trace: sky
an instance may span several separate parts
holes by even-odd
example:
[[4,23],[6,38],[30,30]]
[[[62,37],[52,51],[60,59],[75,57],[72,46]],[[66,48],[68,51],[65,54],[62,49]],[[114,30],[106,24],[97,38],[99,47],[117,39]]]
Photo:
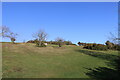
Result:
[[2,2],[118,2],[120,0],[2,0]]
[[[69,40],[73,42],[74,43],[80,42],[97,43],[101,43],[101,44],[105,43],[106,40],[108,40],[109,33],[111,32],[115,33],[117,31],[118,25],[118,3],[116,2],[3,2],[2,5],[2,25],[4,25],[10,28],[11,31],[18,34],[17,38],[17,42],[23,42],[24,40],[26,41],[34,39],[35,38],[31,35],[41,29],[43,29],[48,35],[47,40],[55,40],[55,38],[60,37],[66,40]],[[3,41],[10,41],[10,40],[6,38],[7,39],[3,39]]]

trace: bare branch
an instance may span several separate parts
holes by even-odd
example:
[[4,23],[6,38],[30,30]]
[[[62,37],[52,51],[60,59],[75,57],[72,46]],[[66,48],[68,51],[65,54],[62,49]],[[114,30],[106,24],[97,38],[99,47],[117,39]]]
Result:
[[58,42],[59,47],[62,47],[62,45],[64,41],[65,40],[59,37],[58,37],[54,40],[57,42]]
[[39,42],[39,46],[41,46],[41,42],[46,40],[48,35],[44,30],[39,30],[39,31],[33,34],[33,37],[37,39]]
[[0,29],[1,31],[0,36],[4,37],[3,38],[7,37],[10,32],[9,28],[5,26],[1,26]]
[[1,26],[0,29],[2,30],[0,34],[0,37],[1,35],[4,39],[6,37],[11,39],[12,43],[13,41],[13,44],[16,39],[16,37],[18,34],[11,32],[9,28],[5,26]]

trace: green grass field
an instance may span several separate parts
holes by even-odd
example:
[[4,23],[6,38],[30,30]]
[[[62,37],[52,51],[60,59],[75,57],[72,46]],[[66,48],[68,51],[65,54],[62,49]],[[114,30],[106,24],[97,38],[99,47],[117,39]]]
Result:
[[[111,50],[105,51],[98,51],[92,50],[82,49],[82,47],[69,45],[68,46],[64,46],[60,48],[55,45],[49,45],[46,47],[35,47],[35,45],[33,44],[23,43],[19,44],[3,43],[2,46],[2,55],[3,64],[2,62],[3,72],[3,78],[88,78],[90,77],[85,74],[86,73],[90,70],[86,69],[86,68],[105,67],[110,67],[105,63],[109,61],[103,58],[96,57],[89,55],[88,56],[89,52],[101,53],[106,55],[116,55],[119,53],[116,51],[109,51]],[[85,52],[87,53],[88,51],[88,54],[85,54]]]

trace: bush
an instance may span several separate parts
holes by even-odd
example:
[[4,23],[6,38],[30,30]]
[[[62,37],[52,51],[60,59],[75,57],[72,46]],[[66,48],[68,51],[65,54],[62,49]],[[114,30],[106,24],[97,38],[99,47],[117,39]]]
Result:
[[120,45],[115,45],[111,48],[114,50],[119,50],[120,52]]
[[39,41],[37,40],[35,40],[36,46],[39,47],[46,47],[45,43],[44,45],[45,41],[41,41],[41,45],[39,45]]
[[92,44],[82,47],[84,48],[94,50],[107,50],[108,49],[106,45],[98,44],[93,44],[91,45]]
[[109,49],[113,49],[114,48],[114,44],[109,41],[105,41],[107,42],[105,43],[108,48]]
[[107,46],[94,46],[96,47],[92,47],[92,50],[107,50]]
[[85,43],[78,42],[77,44],[80,46],[85,46],[87,44]]
[[64,41],[64,44],[67,45],[72,45],[72,42],[70,41]]
[[70,44],[76,46],[78,45],[75,44]]
[[44,42],[42,42],[40,47],[46,47],[46,44],[45,46]]
[[29,41],[26,42],[28,43],[34,43],[34,41],[33,40],[29,40]]
[[58,42],[55,41],[51,41],[50,44],[58,45]]
[[39,45],[39,41],[36,41],[36,46],[39,47],[45,47],[47,46],[43,43],[45,42],[41,42],[41,45]]
[[35,43],[38,48],[39,46],[39,41],[36,40],[34,43]]
[[37,43],[35,42],[39,40],[36,39],[34,40],[30,40],[26,42],[28,43]]
[[105,43],[108,49],[113,50],[120,50],[120,45],[112,43],[113,42],[107,41],[105,42],[107,43]]

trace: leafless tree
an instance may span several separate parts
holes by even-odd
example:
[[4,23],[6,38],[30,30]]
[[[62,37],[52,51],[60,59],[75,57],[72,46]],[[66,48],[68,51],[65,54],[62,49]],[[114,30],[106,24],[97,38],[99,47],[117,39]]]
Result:
[[111,31],[110,34],[109,40],[115,44],[120,44],[120,28],[118,28],[118,32],[115,34],[114,35]]
[[59,47],[62,47],[62,45],[64,41],[64,39],[59,37],[58,37],[54,40],[58,42]]
[[7,38],[5,37],[10,38],[11,42],[15,43],[13,42],[17,40],[16,39],[17,34],[12,32],[11,32],[9,28],[5,26],[1,26],[0,29],[2,30],[0,34],[0,36],[4,37],[2,38]]
[[45,31],[40,29],[39,31],[33,34],[33,37],[37,39],[39,41],[38,45],[41,46],[42,46],[42,41],[45,41],[46,40],[48,35]]
[[1,26],[0,29],[1,30],[0,35],[1,36],[4,38],[7,37],[10,31],[8,27],[4,26]]
[[14,43],[15,40],[16,42],[16,37],[18,34],[12,32],[11,31],[7,37],[10,38],[12,43]]

